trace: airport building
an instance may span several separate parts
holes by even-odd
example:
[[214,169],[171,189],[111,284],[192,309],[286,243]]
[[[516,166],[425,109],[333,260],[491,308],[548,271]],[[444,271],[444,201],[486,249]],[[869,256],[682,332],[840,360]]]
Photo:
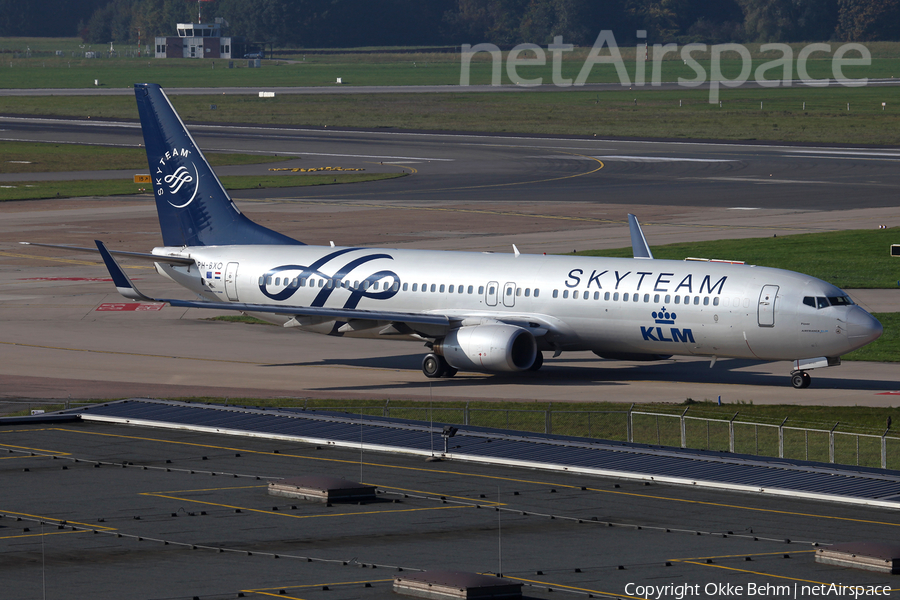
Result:
[[222,19],[217,19],[215,23],[177,23],[177,36],[155,37],[155,58],[199,58],[214,59],[219,58],[228,59],[241,56],[243,43],[240,37],[222,37]]

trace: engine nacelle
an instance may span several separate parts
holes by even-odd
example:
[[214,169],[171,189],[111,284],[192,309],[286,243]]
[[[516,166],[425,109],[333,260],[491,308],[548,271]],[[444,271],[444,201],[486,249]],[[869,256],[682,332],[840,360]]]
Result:
[[465,326],[450,332],[443,340],[434,344],[434,352],[443,356],[452,367],[462,370],[513,372],[528,370],[534,364],[537,353],[537,344],[533,335],[527,330],[517,326],[501,324],[488,324],[473,326]]

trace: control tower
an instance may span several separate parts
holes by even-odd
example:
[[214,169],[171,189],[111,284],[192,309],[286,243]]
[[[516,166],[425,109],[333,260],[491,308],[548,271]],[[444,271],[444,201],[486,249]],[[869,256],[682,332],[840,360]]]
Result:
[[223,20],[218,18],[215,23],[177,23],[177,37],[155,37],[156,42],[155,58],[200,58],[213,59],[217,58],[230,59],[234,56],[239,56],[239,50],[235,45],[242,46],[240,38],[222,37],[222,28]]

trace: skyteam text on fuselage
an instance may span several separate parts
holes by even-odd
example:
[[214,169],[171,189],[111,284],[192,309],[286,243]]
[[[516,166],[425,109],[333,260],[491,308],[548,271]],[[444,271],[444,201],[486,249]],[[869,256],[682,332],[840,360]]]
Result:
[[[232,202],[161,88],[154,84],[136,84],[135,89],[164,245],[147,254],[109,251],[100,241],[96,244],[120,293],[129,298],[165,302],[173,306],[227,309],[244,312],[293,329],[335,336],[415,340],[429,348],[422,367],[427,377],[453,376],[459,369],[486,372],[518,372],[540,369],[544,352],[591,351],[604,359],[652,360],[678,355],[721,357],[793,361],[792,386],[801,388],[809,386],[808,369],[840,364],[840,356],[875,340],[882,332],[881,324],[832,284],[806,275],[778,269],[711,261],[654,260],[636,218],[629,216],[635,259],[520,254],[514,246],[509,254],[311,246],[251,222]],[[159,273],[200,296],[201,300],[155,299],[140,294],[118,265],[113,254],[153,261]]]

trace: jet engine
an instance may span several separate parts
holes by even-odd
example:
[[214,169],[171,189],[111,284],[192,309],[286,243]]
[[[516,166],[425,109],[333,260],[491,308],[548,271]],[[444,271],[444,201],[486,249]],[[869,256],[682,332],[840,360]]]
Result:
[[517,326],[502,324],[487,324],[474,326],[465,326],[452,331],[442,340],[434,344],[433,351],[444,358],[451,367],[462,370],[513,372],[528,370],[535,362],[537,355],[537,344],[533,335],[527,330]]

